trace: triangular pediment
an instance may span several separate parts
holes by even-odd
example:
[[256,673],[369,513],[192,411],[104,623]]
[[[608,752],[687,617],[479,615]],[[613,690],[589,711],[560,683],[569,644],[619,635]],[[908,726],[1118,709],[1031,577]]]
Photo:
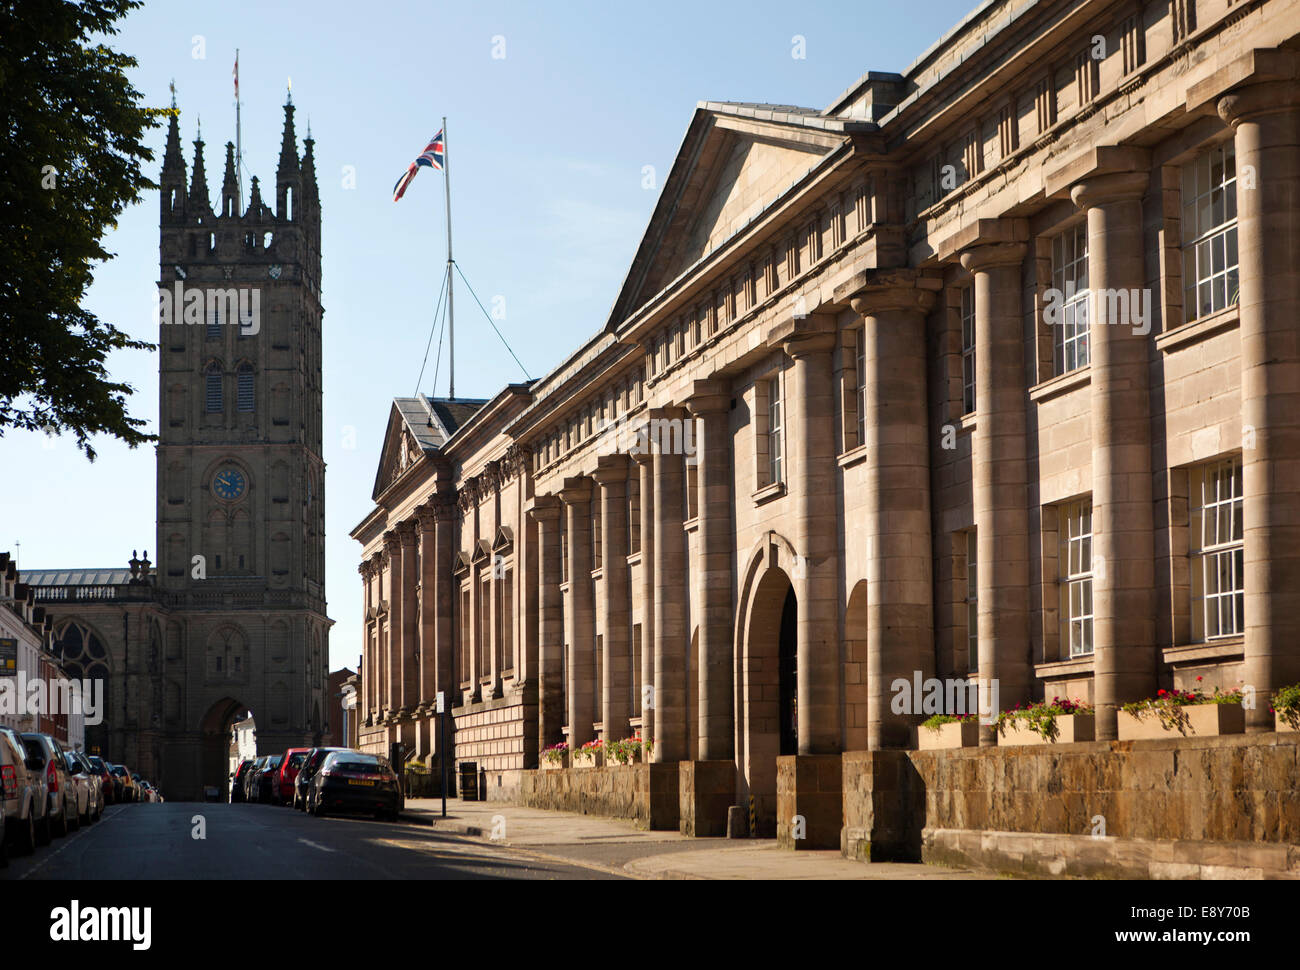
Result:
[[393,400],[372,495],[374,500],[400,479],[427,454],[435,453],[448,434],[427,399],[421,395],[414,398],[400,398]]
[[622,321],[688,269],[736,235],[837,148],[843,145],[852,126],[805,109],[776,106],[733,105],[708,103],[698,108],[614,307],[609,326],[615,330]]

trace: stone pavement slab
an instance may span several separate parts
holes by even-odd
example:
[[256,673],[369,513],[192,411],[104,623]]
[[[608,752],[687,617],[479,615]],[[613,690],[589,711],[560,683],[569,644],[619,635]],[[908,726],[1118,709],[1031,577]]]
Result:
[[750,880],[961,880],[998,878],[994,873],[917,863],[863,863],[846,859],[836,850],[791,851],[779,848],[774,841],[765,840],[755,845],[742,845],[695,852],[662,854],[632,861],[625,866],[625,871],[635,877],[650,879]]

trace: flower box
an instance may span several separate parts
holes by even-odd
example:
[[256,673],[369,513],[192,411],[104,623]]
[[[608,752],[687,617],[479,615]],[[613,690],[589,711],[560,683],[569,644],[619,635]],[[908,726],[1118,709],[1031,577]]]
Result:
[[592,756],[584,757],[579,755],[575,752],[571,753],[570,760],[570,767],[577,769],[584,769],[598,767],[602,767],[604,763],[604,752],[598,751]]
[[1275,712],[1275,731],[1278,733],[1295,733],[1296,729],[1291,727],[1279,712]]
[[1219,704],[1205,703],[1201,704],[1182,705],[1182,710],[1187,716],[1188,722],[1183,733],[1176,729],[1166,729],[1154,711],[1141,718],[1123,709],[1118,712],[1118,737],[1121,741],[1132,740],[1160,739],[1183,736],[1213,736],[1244,733],[1244,709],[1240,703]]
[[979,721],[975,720],[952,722],[939,725],[936,730],[923,726],[918,727],[918,750],[936,750],[978,746]]
[[543,757],[540,760],[540,766],[541,770],[562,770],[568,767],[569,756],[566,751],[558,760],[553,760]]
[[1058,715],[1055,719],[1057,734],[1055,739],[1047,739],[1029,726],[1028,722],[1018,720],[1010,722],[998,742],[999,746],[1036,745],[1090,741],[1095,740],[1095,715],[1092,713],[1080,714]]

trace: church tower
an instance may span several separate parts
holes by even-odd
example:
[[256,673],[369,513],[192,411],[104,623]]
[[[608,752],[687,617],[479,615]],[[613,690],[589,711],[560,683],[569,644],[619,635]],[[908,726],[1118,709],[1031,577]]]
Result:
[[274,753],[295,745],[320,743],[327,717],[328,627],[324,583],[324,463],[322,457],[322,338],[320,209],[310,131],[299,157],[292,102],[286,104],[272,207],[265,202],[258,178],[252,178],[244,209],[233,144],[227,143],[218,208],[210,204],[201,133],[196,138],[188,189],[176,111],[170,120],[160,182],[160,391],[157,460],[157,584],[170,609],[162,664],[185,672],[176,701],[180,731],[167,730],[168,774],[175,779],[193,772],[203,785],[224,785],[229,725],[250,710],[255,718],[259,753]]

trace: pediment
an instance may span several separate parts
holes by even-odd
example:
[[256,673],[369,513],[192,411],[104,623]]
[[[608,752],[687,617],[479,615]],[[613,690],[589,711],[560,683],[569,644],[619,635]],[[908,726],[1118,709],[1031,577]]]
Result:
[[514,538],[512,529],[508,526],[502,526],[498,528],[495,539],[492,545],[492,552],[500,552],[510,549],[513,545]]
[[615,306],[610,323],[611,329],[696,263],[741,231],[786,191],[847,139],[845,131],[813,114],[771,112],[738,112],[725,105],[706,105],[697,110]]
[[410,399],[395,399],[391,408],[372,495],[373,500],[400,479],[427,454],[437,451],[437,444],[446,439],[446,432],[436,420],[423,396]]

